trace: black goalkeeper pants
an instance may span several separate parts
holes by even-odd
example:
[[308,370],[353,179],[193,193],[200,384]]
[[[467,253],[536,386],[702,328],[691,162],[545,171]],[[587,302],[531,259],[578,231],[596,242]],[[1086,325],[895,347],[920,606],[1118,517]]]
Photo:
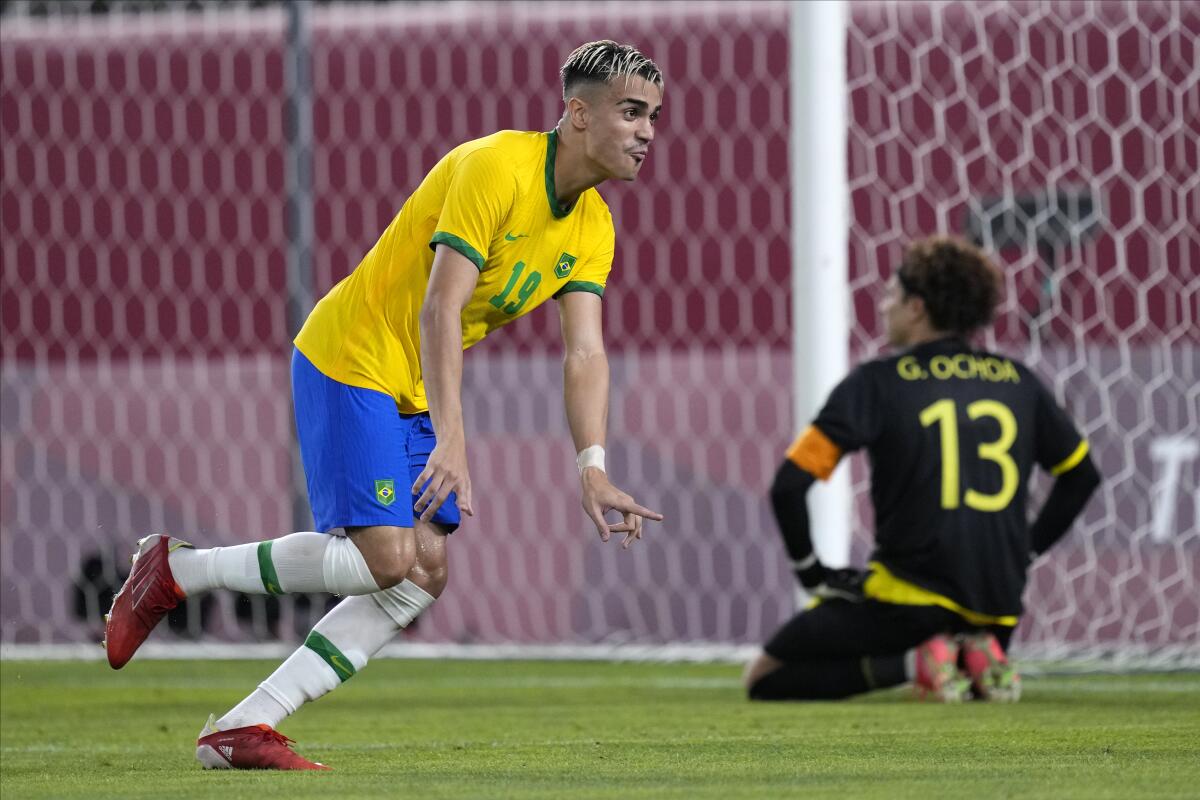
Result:
[[[833,600],[799,613],[781,627],[764,647],[765,653],[784,663],[782,667],[758,680],[750,689],[750,699],[767,700],[838,699],[880,688],[898,685],[906,681],[904,659],[906,652],[935,635],[980,630],[955,613],[936,606],[906,606],[870,600],[855,602]],[[1004,625],[986,628],[996,635],[1002,647],[1007,648],[1012,629]]]

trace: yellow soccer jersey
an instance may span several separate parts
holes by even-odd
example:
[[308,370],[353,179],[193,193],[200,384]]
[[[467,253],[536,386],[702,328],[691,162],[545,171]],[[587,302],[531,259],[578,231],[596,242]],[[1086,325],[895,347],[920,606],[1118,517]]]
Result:
[[470,259],[480,271],[479,283],[461,315],[464,350],[493,330],[525,314],[548,299],[572,291],[590,291],[602,297],[614,254],[614,230],[609,209],[595,188],[586,190],[570,208],[560,208],[554,190],[554,167],[558,133],[503,131],[456,147],[431,170],[359,265],[318,303],[295,340],[296,346],[324,375],[346,384],[391,394],[402,414],[428,411],[420,364],[419,317],[437,243],[448,245]]

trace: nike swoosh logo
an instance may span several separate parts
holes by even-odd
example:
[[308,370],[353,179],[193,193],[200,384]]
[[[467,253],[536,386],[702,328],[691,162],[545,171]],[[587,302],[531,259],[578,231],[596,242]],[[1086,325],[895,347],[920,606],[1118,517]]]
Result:
[[505,239],[507,241],[516,241],[521,238],[528,238],[529,234],[514,234],[510,232],[506,234]]

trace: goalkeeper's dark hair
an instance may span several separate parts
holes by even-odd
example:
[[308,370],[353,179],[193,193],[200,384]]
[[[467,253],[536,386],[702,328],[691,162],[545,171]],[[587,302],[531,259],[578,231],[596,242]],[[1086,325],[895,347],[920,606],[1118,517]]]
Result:
[[905,294],[920,297],[924,302],[931,324],[938,330],[968,335],[990,323],[1002,296],[1002,280],[998,270],[980,249],[965,241],[953,237],[935,236],[913,242],[907,248],[896,276]]
[[663,77],[660,69],[654,62],[631,45],[618,43],[611,40],[600,40],[582,44],[568,56],[560,71],[564,102],[582,85],[608,83],[619,77],[638,76],[663,88]]

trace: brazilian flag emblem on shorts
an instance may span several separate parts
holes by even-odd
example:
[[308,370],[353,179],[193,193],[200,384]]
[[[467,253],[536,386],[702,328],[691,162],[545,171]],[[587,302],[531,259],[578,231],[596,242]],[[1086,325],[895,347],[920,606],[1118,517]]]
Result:
[[395,502],[396,494],[393,480],[388,479],[384,480],[375,480],[375,493],[377,501],[385,506],[389,506]]
[[555,275],[559,278],[566,278],[574,267],[577,260],[577,257],[566,252],[563,252],[558,261],[555,267]]

